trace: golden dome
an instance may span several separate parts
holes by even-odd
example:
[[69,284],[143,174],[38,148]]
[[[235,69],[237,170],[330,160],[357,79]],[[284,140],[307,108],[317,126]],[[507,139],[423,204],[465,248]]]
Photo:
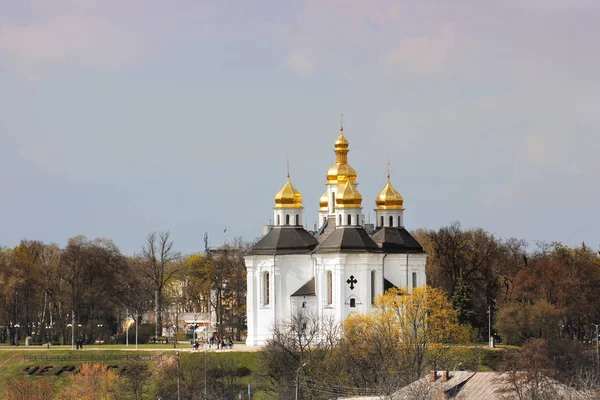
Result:
[[346,163],[341,164],[339,163],[334,163],[330,168],[327,173],[327,181],[331,183],[337,183],[335,182],[343,183],[348,180],[355,181],[357,175],[355,169]]
[[319,204],[321,209],[325,209],[325,211],[328,207],[328,191],[325,191],[325,192],[320,198]]
[[334,143],[336,150],[339,148],[347,148],[349,144],[348,140],[347,140],[343,134],[343,127],[341,127],[340,130],[340,134]]
[[394,210],[403,210],[403,198],[399,192],[393,187],[390,181],[390,176],[388,173],[387,183],[377,197],[376,200],[377,209],[383,210],[387,209]]
[[293,187],[291,183],[289,174],[288,174],[286,183],[283,187],[275,196],[275,204],[274,208],[302,208],[302,195]]
[[347,162],[347,156],[349,143],[343,133],[343,126],[340,129],[340,134],[334,143],[334,151],[336,154],[336,163],[331,166],[327,173],[327,180],[329,184],[343,183],[349,180],[356,181],[356,171]]
[[339,191],[336,197],[336,206],[339,208],[360,208],[362,201],[362,195],[358,191],[354,182],[350,180],[348,180],[341,191]]

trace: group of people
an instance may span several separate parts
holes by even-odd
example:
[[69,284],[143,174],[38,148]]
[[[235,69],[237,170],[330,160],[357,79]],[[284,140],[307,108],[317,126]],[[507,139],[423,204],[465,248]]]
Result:
[[83,343],[84,343],[83,339],[78,339],[74,342],[76,343],[76,348],[77,350],[82,349],[83,349]]
[[[216,346],[216,349],[223,349],[227,348],[231,349],[233,346],[233,341],[231,338],[227,339],[222,339],[222,340],[217,337],[212,337],[208,340],[207,340],[206,344],[203,343],[202,345],[207,345],[209,350],[210,349],[214,346]],[[193,343],[192,344],[192,349],[197,351],[200,347],[200,343],[201,342],[197,341]]]

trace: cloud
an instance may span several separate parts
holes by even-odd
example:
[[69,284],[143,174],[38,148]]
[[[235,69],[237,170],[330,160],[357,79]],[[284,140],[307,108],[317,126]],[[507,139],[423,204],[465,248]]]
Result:
[[439,35],[432,37],[415,37],[402,40],[399,46],[392,50],[383,57],[383,66],[386,71],[393,72],[398,70],[414,74],[442,73],[445,69],[446,60],[455,43],[454,26],[451,24],[446,23],[441,25]]
[[56,65],[68,61],[75,62],[83,66],[101,69],[115,69],[132,61],[139,52],[139,48],[133,35],[123,31],[100,20],[83,15],[65,15],[54,17],[40,22],[20,25],[8,24],[0,26],[0,52],[9,58],[17,66],[34,72],[44,67]]
[[316,67],[316,61],[313,54],[306,50],[301,49],[297,49],[289,53],[285,61],[285,66],[300,75],[305,76],[309,76],[315,73]]

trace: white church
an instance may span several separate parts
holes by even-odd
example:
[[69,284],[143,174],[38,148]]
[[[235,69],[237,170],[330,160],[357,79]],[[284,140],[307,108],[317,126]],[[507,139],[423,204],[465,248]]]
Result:
[[392,287],[406,287],[410,290],[426,283],[425,267],[426,254],[421,246],[404,227],[404,215],[403,196],[391,185],[389,171],[387,182],[375,199],[376,224],[366,224],[362,211],[362,195],[357,191],[356,172],[348,163],[349,142],[344,135],[342,126],[334,147],[336,162],[327,172],[326,192],[321,196],[317,232],[313,234],[304,229],[302,195],[292,186],[289,175],[286,183],[275,196],[274,225],[245,256],[247,271],[247,346],[262,346],[271,336],[271,330],[276,322],[286,320],[294,313],[308,311],[320,317],[329,317],[340,324],[352,312],[368,313],[373,310],[375,297]]

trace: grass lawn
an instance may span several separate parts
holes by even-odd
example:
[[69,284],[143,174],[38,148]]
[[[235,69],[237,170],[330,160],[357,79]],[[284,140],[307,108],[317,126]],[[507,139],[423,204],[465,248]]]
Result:
[[[156,344],[139,345],[140,350],[135,351],[135,345],[127,347],[122,345],[85,346],[83,350],[71,350],[71,346],[53,346],[49,349],[40,346],[15,348],[10,346],[0,346],[0,399],[9,379],[47,379],[52,380],[57,388],[63,387],[68,378],[69,372],[56,375],[61,369],[69,367],[78,367],[84,363],[103,363],[109,365],[118,365],[130,359],[139,358],[153,366],[153,362],[161,357],[174,356],[172,345]],[[240,378],[240,384],[246,385],[250,384],[253,391],[253,399],[264,400],[269,398],[262,391],[255,392],[260,378],[258,352],[246,352],[227,351],[223,352],[210,352],[211,356],[222,357],[235,357],[241,365],[245,366],[251,371],[251,375]],[[189,344],[180,344],[178,349],[185,349],[185,357],[203,357],[203,352],[190,352]],[[25,371],[28,367],[30,372],[36,366],[37,370],[31,375]],[[38,374],[46,368],[46,372],[42,376]]]

